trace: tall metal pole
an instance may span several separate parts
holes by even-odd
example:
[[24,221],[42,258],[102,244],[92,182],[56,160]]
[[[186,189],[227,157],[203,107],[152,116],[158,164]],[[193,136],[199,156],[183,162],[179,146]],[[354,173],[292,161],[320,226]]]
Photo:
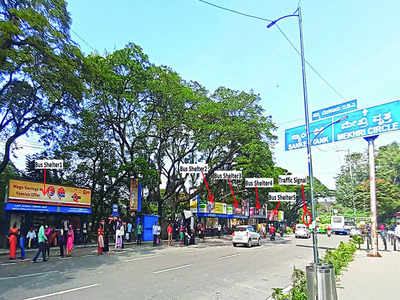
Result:
[[348,156],[350,161],[349,166],[350,175],[351,183],[352,192],[351,195],[353,207],[353,215],[355,220],[353,221],[356,221],[356,212],[354,198],[354,190],[353,192],[354,187],[354,183],[352,173],[352,160],[350,154],[350,149],[348,149]]
[[[310,181],[310,197],[313,223],[316,221],[316,214],[315,205],[313,197],[313,172],[312,163],[311,144],[309,122],[309,117],[308,106],[307,91],[306,76],[305,67],[304,46],[303,42],[302,19],[301,7],[299,5],[298,10],[298,16],[300,36],[301,56],[302,67],[303,89],[304,106],[305,114],[305,118],[307,141],[307,148],[308,166],[308,170]],[[313,245],[314,263],[319,264],[318,247],[316,228],[315,227],[312,234],[313,238]]]
[[371,227],[372,249],[372,253],[368,256],[380,257],[380,254],[378,252],[378,242],[377,221],[377,217],[376,194],[376,181],[375,170],[374,147],[374,140],[379,136],[377,135],[363,138],[368,141],[369,161],[370,185],[370,199],[371,221]]

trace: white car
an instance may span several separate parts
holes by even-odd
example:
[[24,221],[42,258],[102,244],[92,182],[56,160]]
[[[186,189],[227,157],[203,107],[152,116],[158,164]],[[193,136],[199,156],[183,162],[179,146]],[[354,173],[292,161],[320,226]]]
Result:
[[295,234],[295,238],[300,238],[298,237],[305,238],[309,238],[311,237],[311,233],[309,229],[303,224],[298,224],[296,225]]
[[260,246],[261,244],[261,239],[260,234],[257,233],[252,226],[247,225],[243,225],[241,226],[237,226],[232,234],[232,242],[234,247],[236,247],[238,243],[239,244],[243,244],[249,247],[256,245]]

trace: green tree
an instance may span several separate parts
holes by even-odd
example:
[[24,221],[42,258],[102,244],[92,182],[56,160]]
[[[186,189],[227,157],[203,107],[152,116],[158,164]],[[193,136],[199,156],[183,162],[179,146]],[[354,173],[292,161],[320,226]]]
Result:
[[11,146],[18,137],[35,131],[44,142],[48,143],[56,138],[56,134],[66,127],[68,118],[72,118],[81,98],[83,89],[82,80],[83,67],[82,60],[82,55],[79,49],[71,40],[69,34],[71,20],[66,8],[66,3],[62,0],[22,0],[18,1],[4,0],[0,2],[0,126],[0,136],[2,140],[6,141],[0,166],[0,173],[4,171],[9,160]]
[[[375,160],[376,168],[376,193],[378,213],[378,218],[380,222],[388,222],[393,218],[393,214],[400,209],[400,151],[398,142],[386,146],[380,147],[377,152]],[[341,172],[338,177],[336,182],[337,188],[337,200],[345,207],[352,207],[352,200],[354,200],[357,210],[368,211],[370,207],[370,188],[368,158],[367,154],[355,153],[350,156],[346,157],[347,164],[343,166]],[[350,175],[350,170],[349,161],[351,161],[352,171]]]

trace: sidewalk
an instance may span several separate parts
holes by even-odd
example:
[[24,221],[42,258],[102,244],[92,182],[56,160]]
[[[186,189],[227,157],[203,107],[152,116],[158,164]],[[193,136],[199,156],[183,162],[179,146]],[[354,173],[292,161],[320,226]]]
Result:
[[398,278],[400,267],[400,251],[394,251],[391,249],[387,251],[380,250],[381,258],[371,257],[367,257],[367,252],[363,250],[358,250],[355,254],[355,260],[349,264],[347,271],[344,271],[339,282],[337,284],[337,289],[338,299],[343,300],[366,300],[389,299],[400,299],[400,295],[398,283]]
[[[230,235],[228,236],[222,236],[221,238],[213,237],[206,237],[204,243],[203,240],[196,237],[196,245],[184,246],[185,247],[204,247],[216,245],[221,245],[225,243],[230,242]],[[75,256],[85,255],[92,252],[97,252],[97,243],[87,243],[89,244],[74,245],[74,251]],[[135,241],[130,242],[124,242],[124,245],[128,248],[139,250],[146,248],[153,248],[152,241],[142,242],[142,246],[137,246]],[[8,257],[9,253],[9,249],[0,249],[0,263],[9,261]],[[25,249],[25,255],[27,259],[33,258],[37,251],[37,247],[32,249]],[[51,255],[58,256],[59,254],[59,247],[51,247],[50,251]],[[167,247],[168,243],[168,240],[162,240],[160,245],[156,248],[161,249]],[[114,242],[109,244],[112,253],[113,252],[115,244]],[[174,247],[182,247],[179,243],[174,241]],[[17,247],[17,258],[19,257],[21,248]]]

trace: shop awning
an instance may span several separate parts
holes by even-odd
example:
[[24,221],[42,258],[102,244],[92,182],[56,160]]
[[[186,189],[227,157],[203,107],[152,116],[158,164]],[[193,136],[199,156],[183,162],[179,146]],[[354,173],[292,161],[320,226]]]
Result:
[[91,214],[92,212],[91,208],[74,207],[64,206],[41,205],[30,204],[16,203],[6,203],[5,208],[6,211],[28,211],[37,212],[60,213],[83,214]]

